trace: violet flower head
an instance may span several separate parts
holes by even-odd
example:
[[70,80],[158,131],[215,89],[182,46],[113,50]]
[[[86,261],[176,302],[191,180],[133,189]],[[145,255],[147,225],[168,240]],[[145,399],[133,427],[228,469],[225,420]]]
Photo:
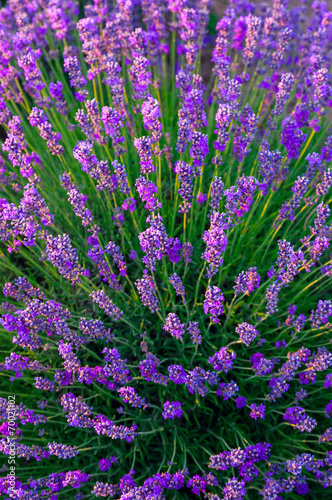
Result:
[[157,100],[150,96],[148,96],[146,101],[142,102],[142,107],[143,123],[146,130],[150,130],[152,143],[158,142],[162,136],[162,125],[158,119],[161,116],[159,104]]
[[250,409],[250,417],[256,420],[259,418],[261,420],[265,418],[265,406],[263,403],[259,405],[259,406],[255,404],[251,404]]
[[140,245],[143,251],[146,255],[142,258],[143,262],[151,272],[155,272],[157,260],[160,261],[166,253],[169,239],[167,235],[166,230],[163,224],[163,219],[159,214],[147,217],[146,221],[150,226],[138,236]]
[[246,33],[245,46],[243,54],[243,60],[246,64],[250,64],[255,56],[257,45],[260,27],[261,27],[261,18],[249,14],[246,18]]
[[235,330],[239,335],[239,337],[240,341],[244,343],[248,348],[251,343],[252,343],[259,334],[255,327],[245,322],[238,325]]
[[171,381],[177,384],[182,384],[186,382],[187,376],[182,365],[172,365],[168,367],[168,369],[169,377]]
[[65,235],[53,237],[49,234],[46,238],[46,255],[40,260],[45,260],[51,262],[54,266],[58,268],[59,273],[64,277],[70,280],[72,284],[81,282],[80,277],[88,275],[88,270],[82,268],[78,263],[77,250],[72,247],[70,239],[68,235],[64,234]]
[[208,286],[205,295],[205,299],[203,305],[203,309],[205,314],[210,316],[210,321],[213,323],[219,323],[219,316],[224,313],[223,303],[225,300],[221,291],[216,285],[212,287]]
[[151,148],[152,141],[150,137],[145,136],[134,140],[134,144],[140,158],[141,172],[143,174],[148,174],[152,172],[155,172],[156,168],[153,164],[152,159],[152,146]]
[[223,489],[224,497],[222,497],[226,500],[239,500],[243,498],[246,493],[245,484],[246,484],[244,480],[243,479],[239,480],[239,479],[234,477],[228,480],[224,488]]
[[203,239],[206,245],[206,249],[201,257],[208,262],[207,277],[209,278],[215,275],[223,262],[223,253],[227,247],[228,241],[225,231],[229,228],[225,214],[221,214],[214,210],[210,218],[210,229],[204,232]]
[[191,208],[194,188],[193,181],[193,170],[192,166],[182,161],[177,161],[174,167],[174,172],[178,175],[178,179],[180,183],[180,188],[178,191],[178,193],[183,200],[184,200],[179,209],[179,213],[189,213],[190,208]]
[[82,219],[82,226],[88,226],[92,222],[93,218],[91,211],[85,208],[87,197],[80,192],[75,183],[71,181],[70,175],[66,173],[59,177],[62,187],[68,192],[69,196],[68,200],[73,207],[76,215]]
[[201,344],[202,342],[202,336],[199,327],[199,323],[190,321],[188,326],[187,330],[191,338],[193,344]]
[[176,417],[180,418],[183,414],[183,410],[181,410],[182,403],[178,402],[174,402],[166,401],[163,406],[163,410],[162,414],[165,420],[168,418],[174,419]]
[[122,125],[121,117],[119,113],[116,109],[107,106],[103,106],[101,113],[101,119],[103,123],[105,130],[106,134],[112,138],[112,142],[114,149],[115,156],[117,157],[121,155],[126,151],[122,144],[125,140],[124,136],[123,136],[121,131]]
[[156,295],[156,289],[154,281],[152,276],[148,274],[148,270],[144,270],[142,278],[135,281],[135,283],[139,293],[142,303],[149,308],[151,312],[155,312],[159,310],[158,301]]
[[246,406],[246,398],[242,396],[240,396],[235,399],[235,404],[238,409],[240,409]]
[[167,317],[166,318],[165,324],[163,327],[164,330],[168,332],[174,337],[179,340],[183,341],[183,336],[185,332],[185,325],[181,323],[179,318],[178,317],[175,313],[169,313]]
[[234,285],[235,296],[242,294],[248,295],[253,292],[255,288],[259,288],[261,278],[258,273],[256,267],[251,267],[246,272],[242,271],[235,279],[235,287]]
[[159,202],[157,197],[158,189],[156,185],[151,181],[147,180],[143,175],[136,179],[136,187],[140,197],[143,202],[145,203],[144,208],[148,210],[153,212],[162,206],[160,202]]
[[104,472],[108,471],[112,466],[113,463],[117,463],[117,460],[115,456],[111,456],[110,458],[106,458],[99,460],[98,465],[99,465],[99,469]]
[[175,290],[176,295],[182,297],[183,304],[186,304],[185,292],[185,288],[180,277],[175,273],[168,279],[173,286]]
[[126,386],[128,387],[121,387],[118,391],[118,392],[124,403],[129,403],[132,407],[136,407],[145,409],[150,404],[146,404],[145,398],[138,396],[134,388],[130,387]]
[[233,360],[236,359],[236,355],[234,351],[227,350],[227,348],[223,347],[212,356],[208,358],[208,363],[212,365],[214,369],[218,371],[222,371],[227,374],[232,368],[233,366]]
[[92,297],[93,302],[97,303],[101,309],[103,309],[107,315],[115,319],[114,320],[114,321],[118,321],[121,317],[123,313],[118,307],[113,304],[112,300],[108,298],[103,290],[98,290],[89,295]]
[[28,118],[31,126],[37,126],[41,137],[46,140],[46,145],[52,155],[61,155],[64,151],[64,147],[58,143],[62,137],[59,132],[54,132],[52,125],[48,122],[45,114],[43,110],[36,107],[34,107],[31,112]]

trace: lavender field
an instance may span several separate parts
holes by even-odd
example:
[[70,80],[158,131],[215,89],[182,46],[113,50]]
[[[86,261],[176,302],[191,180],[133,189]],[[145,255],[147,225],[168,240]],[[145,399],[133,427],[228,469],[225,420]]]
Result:
[[322,0],[276,0],[269,2],[190,0],[94,0],[90,3],[71,0],[8,0],[0,10],[0,327],[0,496],[6,500],[74,500],[104,498],[118,500],[277,500],[332,499],[332,221],[330,205],[332,201],[332,5]]

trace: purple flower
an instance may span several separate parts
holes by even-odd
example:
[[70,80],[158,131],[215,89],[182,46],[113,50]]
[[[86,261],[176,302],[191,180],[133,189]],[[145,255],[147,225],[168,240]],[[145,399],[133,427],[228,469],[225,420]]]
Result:
[[114,321],[118,321],[123,314],[123,313],[118,307],[113,304],[112,300],[108,298],[103,290],[98,290],[89,295],[92,297],[93,302],[97,303],[101,309],[104,309],[105,313],[109,316],[114,318]]
[[236,355],[234,351],[228,351],[226,347],[223,347],[212,356],[208,358],[208,362],[212,365],[214,369],[218,371],[222,371],[227,374],[229,370],[231,370],[233,366],[233,360],[236,359]]
[[260,404],[258,407],[256,404],[251,404],[250,408],[251,412],[250,413],[250,417],[256,420],[257,420],[257,418],[261,419],[261,420],[265,418],[265,406],[264,404]]
[[257,271],[257,267],[251,267],[246,272],[242,271],[235,279],[235,284],[234,289],[236,297],[240,293],[248,295],[253,292],[255,288],[259,288],[260,283],[261,279]]
[[181,410],[182,403],[178,402],[172,402],[166,401],[163,406],[163,410],[162,414],[165,420],[168,418],[174,419],[176,417],[180,418],[183,414],[183,410]]
[[205,295],[205,300],[203,304],[203,310],[206,315],[210,314],[210,321],[213,323],[219,323],[219,316],[224,313],[223,302],[225,300],[221,291],[218,287],[214,286],[212,287],[208,286]]
[[175,273],[168,279],[173,286],[175,290],[177,296],[181,296],[182,298],[183,304],[186,304],[185,292],[185,288],[180,277]]
[[223,489],[224,497],[222,497],[226,500],[239,500],[243,498],[246,493],[245,484],[246,484],[244,480],[242,479],[240,480],[234,477],[234,478],[229,479],[228,481]]
[[146,179],[141,175],[136,181],[136,187],[140,197],[143,202],[145,202],[144,208],[152,212],[156,210],[161,207],[161,203],[157,200],[159,199],[155,196],[158,192],[158,189],[153,182]]
[[184,201],[180,206],[179,213],[189,213],[191,206],[191,201],[193,197],[194,186],[193,185],[193,170],[192,166],[182,161],[175,162],[174,170],[178,177],[180,184],[180,188],[177,192]]
[[162,135],[162,124],[157,120],[161,115],[158,101],[151,96],[148,96],[146,101],[142,102],[142,107],[143,123],[146,130],[150,130],[151,134],[152,141],[153,143],[157,142],[161,139]]
[[144,270],[142,278],[135,281],[135,283],[139,293],[142,303],[149,308],[151,312],[155,312],[159,310],[158,299],[157,301],[156,293],[155,284],[152,276],[149,275],[147,270]]
[[137,395],[135,389],[132,387],[121,387],[121,388],[117,390],[124,403],[129,403],[132,407],[136,407],[145,409],[150,404],[146,404],[145,398],[143,398]]
[[201,344],[202,342],[202,337],[200,331],[198,322],[191,322],[190,320],[187,330],[191,338],[193,344]]
[[238,409],[240,409],[246,406],[246,398],[242,396],[240,396],[235,399],[235,404]]
[[163,329],[170,333],[171,333],[171,335],[177,339],[182,341],[185,330],[185,325],[181,323],[178,317],[173,313],[169,313],[167,317],[166,318],[165,324],[163,327]]
[[255,339],[259,334],[257,330],[251,325],[245,322],[238,325],[235,330],[239,335],[240,340],[248,347]]
[[104,472],[108,471],[111,468],[113,463],[117,463],[117,460],[115,456],[111,456],[108,460],[108,458],[106,458],[99,460],[99,469]]
[[173,382],[177,384],[182,384],[186,382],[187,376],[182,366],[180,365],[172,365],[168,367],[169,378],[173,381],[171,382]]

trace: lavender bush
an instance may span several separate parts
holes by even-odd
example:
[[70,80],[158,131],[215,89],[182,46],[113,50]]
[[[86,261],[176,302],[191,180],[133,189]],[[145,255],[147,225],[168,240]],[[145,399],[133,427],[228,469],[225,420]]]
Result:
[[1,496],[6,499],[77,499],[103,497],[120,500],[204,498],[210,500],[328,498],[332,480],[332,413],[331,284],[332,270],[330,209],[332,180],[331,86],[332,16],[324,1],[301,1],[293,8],[284,0],[267,3],[232,0],[221,18],[217,18],[208,0],[98,0],[86,5],[70,0],[10,0],[0,11],[0,113],[2,148],[0,163],[1,197],[0,201],[1,273],[3,296],[1,320]]

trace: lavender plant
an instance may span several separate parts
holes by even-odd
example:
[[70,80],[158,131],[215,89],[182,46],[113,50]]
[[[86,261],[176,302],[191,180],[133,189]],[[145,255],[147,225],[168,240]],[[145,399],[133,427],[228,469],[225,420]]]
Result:
[[[266,3],[231,0],[222,17],[216,15],[210,0],[95,0],[90,5],[69,0],[8,1],[0,11],[0,134],[2,145],[0,163],[0,265],[4,300],[1,306],[1,389],[0,406],[1,496],[6,499],[77,499],[102,497],[120,500],[146,499],[150,500],[204,498],[212,500],[328,498],[332,483],[332,392],[332,356],[331,341],[332,293],[331,216],[332,158],[331,107],[332,15],[324,1],[302,1],[295,7],[282,0]],[[7,459],[15,455],[15,469]]]

